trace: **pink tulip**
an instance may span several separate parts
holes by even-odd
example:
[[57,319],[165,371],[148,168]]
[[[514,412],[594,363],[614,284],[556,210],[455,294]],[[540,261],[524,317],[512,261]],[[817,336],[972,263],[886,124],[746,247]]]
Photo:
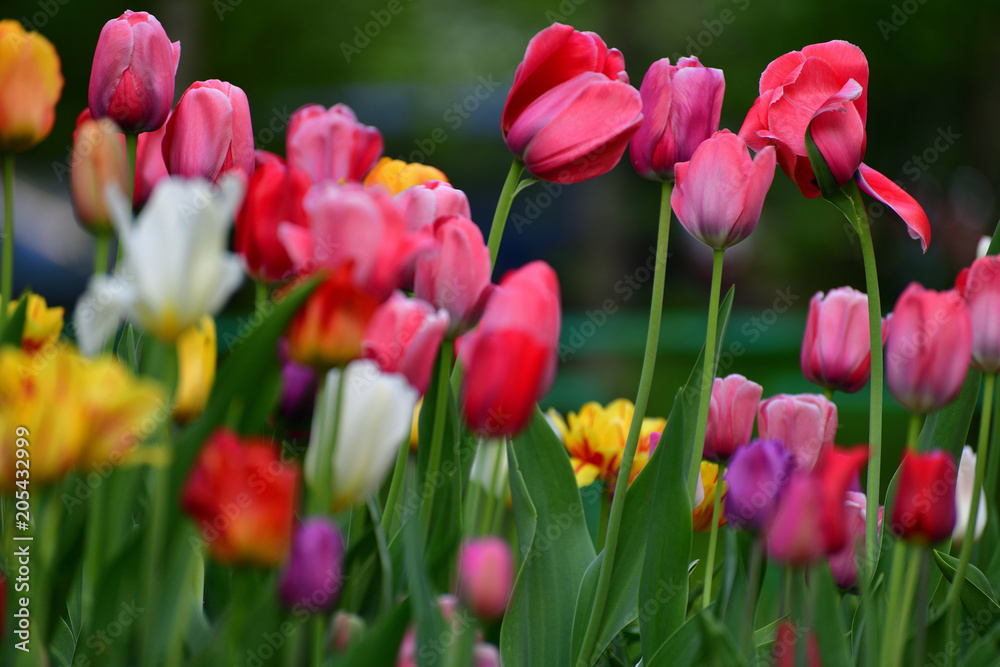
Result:
[[821,292],[816,293],[811,300],[800,359],[803,373],[808,380],[820,386],[853,394],[865,386],[870,378],[871,354],[867,295],[848,286],[832,290],[826,296]]
[[157,130],[140,134],[137,140],[137,150],[133,202],[133,207],[138,210],[143,206],[150,196],[155,185],[161,180],[169,176],[163,157],[162,144],[166,131],[166,123]]
[[758,96],[738,133],[754,151],[760,151],[767,145],[777,148],[777,161],[788,177],[794,180],[806,197],[817,197],[821,195],[806,149],[806,131],[811,130],[814,141],[837,182],[841,187],[854,177],[862,189],[897,212],[908,226],[911,237],[920,239],[925,251],[930,237],[929,221],[919,204],[892,181],[861,162],[866,146],[867,91],[869,72],[867,60],[859,47],[840,40],[810,45],[799,51],[790,52],[771,62],[761,76]]
[[145,12],[133,12],[128,10],[118,18],[108,21],[102,29],[95,52],[88,93],[90,111],[94,118],[108,117],[126,132],[138,133],[156,130],[162,126],[167,119],[174,97],[175,76],[180,56],[180,42],[171,43],[162,26],[154,16]]
[[886,346],[886,378],[891,394],[912,413],[928,413],[941,409],[955,400],[961,391],[970,365],[973,339],[971,319],[963,298],[954,290],[939,292],[925,289],[917,283],[911,283],[897,300],[889,325]]
[[748,444],[751,440],[755,417],[763,391],[760,385],[738,374],[734,374],[724,378],[715,378],[710,402],[703,457],[715,461],[727,461],[737,449]]
[[973,340],[972,347],[972,362],[975,367],[985,373],[1000,373],[1000,258],[994,255],[976,259],[969,270],[963,270],[956,287],[964,297],[971,319]]
[[484,307],[492,272],[489,251],[485,244],[482,233],[477,225],[467,218],[451,217],[438,219],[433,225],[434,247],[417,258],[413,294],[450,313],[452,333],[458,333],[475,324]]
[[821,395],[811,394],[787,395],[783,394],[772,397],[761,402],[757,413],[759,439],[781,441],[794,456],[797,469],[807,472],[811,470],[823,452],[833,447],[838,424],[837,406]]
[[509,544],[500,537],[487,537],[479,539],[466,541],[461,547],[458,557],[458,596],[479,618],[489,620],[497,619],[503,616],[514,581],[514,562]]
[[359,184],[338,185],[331,181],[312,186],[302,202],[308,221],[307,227],[286,223],[279,226],[278,235],[298,273],[308,273],[324,267],[333,270],[350,269],[352,283],[379,301],[386,299],[400,283],[400,278],[418,251],[430,243],[426,237],[409,233],[401,211],[390,195],[380,188],[367,189]]
[[842,549],[830,555],[828,560],[834,579],[838,586],[845,589],[853,589],[857,584],[859,554],[863,553],[865,533],[866,496],[862,493],[853,491],[846,491],[844,505],[848,538]]
[[354,110],[342,103],[327,109],[314,103],[300,108],[291,117],[287,131],[286,150],[289,164],[306,172],[315,183],[329,180],[335,182],[360,182],[382,156],[383,141],[378,129],[358,123]]
[[478,327],[463,337],[458,355],[466,371],[462,407],[466,423],[471,430],[493,437],[517,434],[527,425],[533,414],[534,405],[550,388],[555,375],[561,316],[558,279],[552,268],[543,262],[536,261],[507,274],[490,296]]
[[675,167],[676,184],[671,195],[671,205],[680,222],[692,236],[714,249],[725,249],[747,238],[757,225],[765,197],[773,179],[775,160],[773,148],[766,147],[752,160],[743,140],[724,129],[699,145],[690,161],[678,163]]
[[404,213],[408,229],[413,232],[430,225],[439,218],[455,216],[471,218],[470,205],[465,193],[442,181],[433,180],[406,189],[394,197]]
[[428,303],[419,299],[407,297],[404,293],[397,291],[375,311],[366,328],[362,345],[363,357],[375,360],[385,373],[400,373],[421,393],[425,392],[429,383],[433,365],[449,324],[447,311],[437,311]]
[[711,137],[718,129],[725,86],[722,70],[704,67],[696,57],[680,58],[675,66],[666,58],[654,62],[645,75],[640,90],[643,106],[643,122],[630,144],[630,153],[633,166],[640,175],[648,179],[664,181],[674,178],[675,163],[689,161],[700,144]]
[[248,101],[242,89],[229,83],[213,79],[193,83],[181,97],[168,122],[162,146],[164,161],[169,173],[186,177],[202,177],[216,183],[222,175],[234,169],[239,170],[248,180],[254,170],[254,142]]

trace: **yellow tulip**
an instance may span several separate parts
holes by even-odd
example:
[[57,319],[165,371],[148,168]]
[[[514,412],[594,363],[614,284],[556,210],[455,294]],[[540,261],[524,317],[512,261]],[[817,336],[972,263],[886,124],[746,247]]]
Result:
[[[702,486],[704,491],[704,500],[692,511],[693,530],[700,532],[710,532],[711,526],[715,494],[718,487],[719,468],[717,464],[707,461],[702,461],[700,469]],[[726,484],[723,480],[721,502],[725,502]],[[724,513],[720,512],[719,527],[726,523]]]
[[198,417],[205,408],[214,383],[217,360],[217,341],[215,324],[213,318],[205,314],[196,325],[182,332],[177,341],[179,368],[178,384],[174,404],[174,419],[180,423],[186,423]]
[[423,397],[421,397],[417,402],[414,408],[411,426],[409,445],[410,451],[417,451],[419,439],[419,420]]
[[[25,352],[34,353],[43,350],[56,343],[63,327],[64,317],[64,307],[48,307],[44,296],[32,293],[28,297],[24,327],[22,335],[22,348]],[[7,309],[8,317],[12,316],[18,306],[18,302],[12,300]]]
[[64,83],[59,57],[52,43],[38,32],[26,32],[20,23],[14,20],[1,20],[0,25],[0,153],[24,151],[36,145],[50,133],[54,122],[56,104],[60,97]]
[[365,178],[363,184],[366,186],[381,185],[395,195],[413,186],[422,184],[428,181],[435,180],[449,183],[446,175],[435,167],[418,163],[406,163],[401,160],[382,157]]

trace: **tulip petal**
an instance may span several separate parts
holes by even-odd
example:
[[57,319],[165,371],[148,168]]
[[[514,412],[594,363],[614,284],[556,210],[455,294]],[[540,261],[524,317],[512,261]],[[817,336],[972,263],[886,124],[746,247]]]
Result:
[[842,40],[833,40],[825,43],[808,45],[802,49],[802,55],[807,58],[814,57],[821,58],[826,61],[843,77],[852,79],[858,83],[864,92],[856,99],[855,104],[863,125],[866,121],[867,113],[867,90],[869,78],[869,65],[863,52],[859,47]]
[[922,250],[926,252],[930,239],[931,231],[929,221],[925,212],[916,200],[887,177],[863,163],[859,167],[856,178],[861,189],[892,209],[901,217],[908,228],[908,232],[911,238],[920,239]]
[[80,350],[85,356],[92,357],[100,352],[104,344],[114,333],[133,297],[133,292],[119,276],[110,276],[101,274],[92,276],[85,292],[80,298],[74,313],[73,324]]
[[769,146],[761,150],[753,159],[745,188],[746,198],[743,205],[743,210],[734,227],[734,231],[744,229],[749,225],[755,226],[760,217],[766,195],[773,181],[776,162],[776,150]]
[[761,76],[759,84],[759,93],[762,95],[767,91],[774,89],[783,84],[796,68],[800,67],[806,58],[802,53],[794,51],[783,55],[771,62],[764,71]]
[[854,105],[840,106],[834,103],[826,106],[814,117],[809,126],[814,141],[838,184],[842,186],[851,180],[862,160],[865,146],[865,128]]
[[131,61],[133,44],[132,29],[127,22],[112,18],[105,24],[98,41],[101,48],[96,49],[92,69],[93,75],[89,84],[89,99],[91,114],[96,118],[104,117],[121,80]]

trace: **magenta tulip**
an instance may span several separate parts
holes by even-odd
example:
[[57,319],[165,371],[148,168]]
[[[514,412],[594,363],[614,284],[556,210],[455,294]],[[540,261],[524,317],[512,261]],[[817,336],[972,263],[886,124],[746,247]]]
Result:
[[972,348],[972,362],[975,367],[985,373],[1000,373],[1000,257],[993,255],[975,260],[970,269],[961,273],[957,288],[964,298],[970,315],[973,339]]
[[696,57],[680,58],[675,66],[666,58],[653,62],[639,87],[642,100],[643,122],[630,144],[630,153],[633,166],[640,175],[648,179],[664,181],[673,179],[675,163],[689,161],[700,144],[711,137],[718,129],[725,86],[722,70],[704,67]]
[[491,282],[492,271],[489,251],[485,244],[482,233],[477,225],[465,217],[439,218],[433,225],[434,247],[417,258],[414,283],[414,295],[449,313],[451,320],[451,333],[459,333],[474,325],[482,312]]
[[304,520],[294,536],[288,561],[278,578],[279,597],[287,608],[292,609],[300,607],[311,612],[325,611],[335,606],[343,583],[343,563],[346,547],[338,525],[330,519],[323,517],[315,517]]
[[181,97],[168,122],[162,148],[165,165],[169,174],[187,177],[201,177],[216,183],[224,173],[236,169],[248,180],[254,171],[254,142],[248,101],[242,89],[229,83],[213,79],[193,83]]
[[383,149],[382,136],[376,128],[359,123],[353,111],[347,105],[339,104],[327,109],[315,103],[300,108],[291,117],[287,131],[286,150],[289,165],[305,171],[315,183],[325,181],[342,182],[360,182],[381,157]]
[[971,319],[963,298],[954,290],[939,292],[925,289],[917,283],[911,283],[898,299],[888,326],[886,348],[886,380],[892,395],[912,413],[928,413],[941,409],[955,400],[961,391],[970,365],[973,339]]
[[429,383],[433,365],[449,324],[447,311],[437,311],[428,303],[420,299],[407,297],[404,293],[397,291],[375,311],[366,328],[362,345],[363,357],[375,360],[384,373],[401,373],[421,394],[425,392]]
[[867,295],[848,286],[832,290],[826,296],[821,292],[816,293],[811,300],[800,359],[803,373],[808,380],[820,386],[849,393],[855,393],[864,387],[870,378],[871,354]]
[[737,449],[750,443],[756,414],[763,391],[760,385],[738,374],[734,374],[724,378],[715,378],[710,401],[706,434],[703,453],[704,458],[715,461],[727,461]]
[[118,18],[108,21],[102,29],[95,52],[88,92],[90,114],[96,119],[108,117],[126,132],[147,132],[160,128],[166,121],[173,102],[176,72],[180,55],[180,42],[171,43],[162,26],[154,16],[145,12],[133,12],[128,10]]
[[857,584],[857,578],[859,567],[859,555],[864,551],[866,499],[865,494],[855,491],[848,491],[845,495],[844,506],[848,538],[842,549],[829,555],[828,560],[834,580],[842,589],[853,589]]
[[487,537],[466,541],[461,547],[458,557],[458,579],[457,592],[459,597],[479,618],[488,620],[497,619],[503,616],[514,581],[514,561],[510,546],[506,541],[498,537]]
[[690,161],[678,163],[675,167],[676,184],[671,195],[671,205],[680,222],[692,236],[714,249],[725,249],[747,238],[755,229],[761,213],[765,196],[773,180],[775,164],[774,148],[766,147],[752,159],[743,140],[724,129],[699,145]]
[[142,207],[149,198],[156,184],[161,180],[169,176],[163,157],[162,144],[166,131],[166,123],[157,130],[140,134],[137,140],[137,151],[133,200],[133,207],[138,210]]
[[466,218],[472,218],[468,199],[464,192],[443,181],[432,180],[406,189],[395,197],[406,218],[408,230],[415,231],[430,226],[437,218],[456,216]]
[[797,469],[807,472],[811,471],[822,452],[833,447],[838,424],[837,406],[821,395],[811,394],[787,395],[781,394],[760,402],[758,413],[758,430],[760,439],[781,441],[794,455]]
[[794,469],[794,458],[791,453],[781,442],[756,440],[735,452],[726,470],[725,479],[727,491],[723,500],[726,520],[734,529],[762,531],[768,526],[783,492]]

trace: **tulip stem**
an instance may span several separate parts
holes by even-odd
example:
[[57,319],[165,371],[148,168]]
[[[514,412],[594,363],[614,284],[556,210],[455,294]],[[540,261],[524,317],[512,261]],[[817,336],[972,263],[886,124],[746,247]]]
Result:
[[[987,500],[987,504],[996,502],[997,484],[1000,479],[1000,457],[997,456],[996,449],[1000,440],[1000,419],[993,419],[991,441],[991,447],[995,453],[987,462],[987,470],[985,481]],[[996,413],[1000,414],[1000,395],[996,395],[992,408]]]
[[[425,479],[429,482],[436,479],[441,463],[449,393],[449,378],[454,348],[454,339],[448,338],[442,343],[438,359],[438,373],[437,377],[430,450]],[[435,484],[427,483],[427,491],[421,509],[421,521],[422,533],[426,537],[429,533],[433,504]]]
[[14,241],[13,219],[14,153],[4,153],[3,158],[4,205],[4,227],[2,241],[2,276],[0,280],[0,332],[6,323],[8,308],[11,300],[13,281]]
[[888,602],[884,641],[882,645],[882,654],[879,664],[889,666],[895,654],[895,643],[893,635],[898,625],[898,617],[902,612],[900,605],[900,599],[904,570],[906,566],[906,558],[907,544],[901,540],[894,542],[894,551],[888,593]]
[[984,477],[989,447],[990,425],[994,400],[994,392],[997,376],[993,372],[984,375],[984,385],[983,404],[978,441],[974,481],[969,515],[956,573],[945,605],[954,605],[958,603],[971,556],[980,501],[981,489]]
[[908,425],[908,434],[906,444],[915,450],[917,449],[917,442],[919,438],[919,434],[923,424],[923,415],[914,412],[910,417]]
[[701,384],[700,400],[695,431],[695,438],[692,444],[691,460],[687,478],[689,497],[693,500],[695,496],[698,475],[706,435],[708,415],[715,374],[715,348],[724,251],[716,248],[713,255],[713,263],[710,299]]
[[388,536],[391,532],[395,523],[396,506],[401,493],[404,482],[409,453],[409,434],[407,434],[399,449],[391,480],[384,511],[380,522],[383,530]]
[[[134,208],[134,188],[137,163],[137,151],[138,133],[125,132],[126,154],[126,180],[127,200],[130,210]],[[123,248],[120,238],[117,247],[116,263],[120,263],[122,258]]]
[[631,474],[631,468],[638,443],[652,382],[660,335],[660,328],[671,213],[670,202],[672,182],[664,182],[662,186],[655,267],[648,329],[642,368],[634,411],[620,465],[606,531],[604,552],[593,603],[577,663],[587,665],[593,664],[604,648],[595,646],[598,631],[603,619],[604,609],[610,586],[625,498]]
[[712,587],[719,526],[719,518],[725,471],[725,464],[720,462],[718,466],[718,475],[714,493],[712,519],[704,582],[702,602],[702,608],[706,609],[711,602]]
[[826,399],[832,402],[835,394],[835,389],[831,387],[824,387],[824,395]]
[[82,618],[88,621],[93,621],[91,616],[102,566],[104,537],[104,515],[106,511],[106,502],[104,484],[98,484],[94,489],[90,502],[85,540],[82,585]]
[[311,667],[319,667],[323,664],[325,636],[325,616],[321,613],[316,613],[311,620],[311,636],[312,640],[311,649],[311,658],[310,663]]
[[95,241],[94,266],[94,275],[103,275],[107,274],[110,242],[110,233],[102,232],[97,234]]
[[[486,502],[478,522],[478,529],[475,534],[482,536],[487,535],[494,522],[494,515],[498,501],[496,490],[497,483],[499,480],[500,457],[505,450],[505,440],[500,440],[500,444],[496,445],[497,452],[494,456],[489,485],[485,495]],[[494,454],[491,451],[487,454]],[[485,441],[480,447],[485,445]]]
[[505,225],[516,191],[519,180],[525,165],[519,160],[515,158],[513,161],[500,195],[491,226],[488,238],[487,246],[490,252],[491,270],[495,264]]
[[257,314],[262,314],[264,311],[264,306],[270,297],[270,292],[267,283],[263,281],[255,281],[255,309]]
[[891,640],[887,642],[892,648],[891,660],[881,663],[893,667],[903,664],[908,633],[909,617],[919,579],[922,557],[920,549],[907,549],[907,561],[901,594],[902,598],[898,608],[898,616],[895,629],[889,626],[888,633]]
[[[336,399],[332,415],[322,415],[321,420],[329,419],[329,428],[320,428],[320,433],[331,433],[328,439],[320,439],[318,443],[319,447],[317,458],[316,477],[310,493],[308,505],[312,514],[325,514],[331,510],[333,481],[335,477],[334,464],[339,438],[341,412],[344,402],[344,392],[346,372],[341,368],[338,379]],[[328,383],[323,381],[317,394],[315,405],[317,410],[322,410],[327,401],[325,395],[328,389]]]
[[382,572],[381,605],[383,610],[392,609],[393,575],[391,558],[389,554],[388,546],[385,532],[382,526],[376,499],[372,496],[368,498],[367,504],[371,519],[376,540],[377,552]]

